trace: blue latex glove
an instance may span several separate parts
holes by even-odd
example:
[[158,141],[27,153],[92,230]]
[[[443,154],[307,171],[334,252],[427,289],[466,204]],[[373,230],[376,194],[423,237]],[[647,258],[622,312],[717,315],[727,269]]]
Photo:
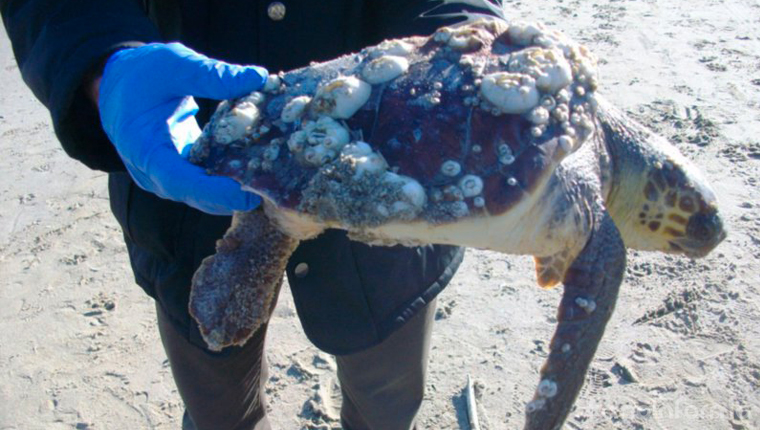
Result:
[[102,126],[121,157],[129,173],[140,187],[161,197],[182,202],[208,213],[227,216],[234,210],[249,210],[259,206],[261,199],[254,194],[242,191],[237,183],[229,178],[207,175],[203,169],[188,162],[183,156],[201,133],[195,118],[198,107],[192,96],[221,100],[242,96],[259,89],[265,84],[268,73],[261,67],[232,65],[208,58],[178,43],[165,44],[152,44],[120,50],[111,55],[105,66],[99,90],[99,109]]

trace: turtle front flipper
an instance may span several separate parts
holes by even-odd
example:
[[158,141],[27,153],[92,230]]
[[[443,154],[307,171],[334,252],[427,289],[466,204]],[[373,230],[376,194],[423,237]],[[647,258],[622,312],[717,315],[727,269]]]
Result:
[[551,430],[561,428],[585,380],[585,376],[615,305],[625,269],[626,252],[619,232],[608,213],[597,204],[594,213],[594,225],[591,238],[567,271],[563,279],[564,291],[558,312],[558,324],[550,346],[550,354],[540,372],[541,378],[534,397],[526,408],[526,430]]
[[288,259],[299,241],[283,234],[272,225],[262,209],[248,212],[235,212],[231,226],[222,238],[216,243],[216,254],[205,258],[193,277],[189,308],[190,313],[199,324],[200,331],[210,350],[217,351],[232,345],[243,345],[258,328],[269,319]]

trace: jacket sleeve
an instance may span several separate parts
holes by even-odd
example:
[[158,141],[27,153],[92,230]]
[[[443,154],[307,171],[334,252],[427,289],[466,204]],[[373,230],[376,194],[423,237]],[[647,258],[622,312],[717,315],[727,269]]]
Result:
[[418,35],[429,35],[442,26],[455,24],[463,19],[462,17],[444,16],[444,15],[463,11],[476,12],[482,14],[489,13],[484,9],[463,3],[457,4],[444,4],[440,1],[420,0],[369,0],[367,4],[366,22],[364,22],[365,45],[373,45],[383,40]]
[[89,72],[93,73],[109,53],[121,48],[159,40],[159,34],[142,9],[138,0],[0,0],[0,12],[23,78],[35,95],[50,111],[55,132],[67,153],[91,168],[108,171],[124,170],[123,164],[102,130],[96,107],[85,96],[82,85]]

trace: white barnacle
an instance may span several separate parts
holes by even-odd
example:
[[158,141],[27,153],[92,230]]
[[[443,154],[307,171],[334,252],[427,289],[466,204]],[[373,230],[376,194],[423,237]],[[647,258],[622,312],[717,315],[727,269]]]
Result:
[[459,186],[463,193],[464,197],[473,197],[478,195],[482,193],[483,187],[483,181],[479,176],[468,174],[461,178],[459,182]]
[[590,78],[594,78],[597,74],[597,60],[594,54],[584,45],[575,45],[570,47],[566,55],[574,64],[578,71],[578,75],[583,75]]
[[217,142],[225,144],[241,139],[255,126],[259,119],[259,110],[255,104],[248,101],[243,101],[234,106],[231,110],[218,121],[214,131],[214,137]]
[[359,141],[344,146],[341,153],[346,156],[353,157],[363,156],[371,154],[373,151],[370,145],[365,142]]
[[499,20],[494,19],[490,18],[481,18],[476,20],[471,23],[472,26],[486,30],[494,36],[498,36],[507,30],[508,26],[506,22]]
[[567,36],[560,32],[556,30],[544,29],[542,34],[534,38],[534,44],[545,47],[555,47],[560,49],[564,51],[566,48],[569,49],[569,46],[573,44],[573,43]]
[[442,27],[435,32],[432,36],[433,40],[440,43],[447,43],[452,36],[453,30],[449,27]]
[[531,128],[531,135],[534,137],[539,137],[542,135],[543,135],[545,128],[544,130],[543,126],[536,126]]
[[575,144],[575,139],[571,136],[567,135],[563,135],[558,138],[559,149],[566,154],[572,151]]
[[534,23],[517,21],[510,24],[508,31],[511,41],[516,44],[526,46],[532,44],[534,39],[544,33],[544,29],[543,25],[539,23]]
[[259,169],[261,166],[261,162],[260,160],[256,158],[251,158],[253,159],[250,159],[247,165],[247,169],[251,171],[255,171]]
[[528,117],[529,121],[537,125],[542,125],[548,123],[550,118],[550,112],[544,106],[539,106],[530,111]]
[[266,97],[264,93],[257,91],[255,91],[246,96],[241,99],[241,102],[249,102],[254,104],[258,106],[262,104],[266,99]]
[[311,146],[321,146],[325,149],[337,153],[349,142],[350,138],[348,130],[342,125],[333,119],[327,116],[323,116],[316,121],[308,121],[302,124],[302,130],[297,131],[292,134],[288,142],[291,152],[300,152],[307,144]]
[[509,62],[509,69],[511,72],[528,74],[536,79],[536,86],[544,92],[553,93],[568,86],[573,80],[572,69],[561,50],[555,49],[549,49],[537,47],[531,47],[513,54]]
[[524,74],[505,72],[497,72],[485,76],[480,87],[480,93],[484,97],[503,113],[520,114],[527,112],[538,104],[540,98],[540,94],[535,84],[535,80],[529,76]]
[[530,402],[526,405],[526,411],[528,414],[533,413],[544,408],[547,401],[543,398],[539,398]]
[[541,106],[550,111],[552,110],[556,107],[557,103],[554,97],[553,97],[549,95],[545,95],[541,98],[540,102]]
[[565,122],[569,120],[569,109],[567,104],[558,104],[552,112],[552,116],[559,122]]
[[557,103],[561,103],[565,104],[569,102],[571,97],[570,94],[566,88],[562,88],[564,89],[559,90],[556,95],[555,97],[557,101]]
[[497,155],[500,163],[507,165],[511,164],[516,160],[511,149],[506,143],[501,143],[497,148]]
[[502,164],[509,165],[515,162],[515,157],[511,154],[507,154],[499,156],[499,162]]
[[460,58],[459,63],[459,65],[463,67],[468,68],[473,67],[475,63],[474,59],[470,56],[466,55],[464,55]]
[[328,151],[321,145],[317,145],[308,148],[304,151],[303,156],[304,161],[309,165],[317,167],[322,165],[329,156]]
[[461,171],[461,167],[459,163],[453,160],[446,160],[441,166],[441,173],[447,176],[453,177],[458,175]]
[[587,116],[586,116],[582,122],[581,127],[589,131],[593,131],[595,129],[595,125],[593,121]]
[[469,208],[466,202],[462,201],[456,201],[449,204],[449,208],[450,212],[454,217],[459,218],[463,217],[469,214]]
[[516,186],[518,183],[516,178],[512,177],[511,177],[507,179],[507,184],[511,186]]
[[561,350],[563,353],[567,353],[571,351],[572,349],[571,345],[566,343],[562,345]]
[[476,207],[481,208],[485,206],[485,200],[483,197],[479,196],[473,199],[473,205]]
[[448,47],[455,51],[466,52],[472,52],[481,48],[484,42],[479,35],[477,30],[471,27],[460,27],[452,30],[446,42]]
[[537,393],[539,397],[546,398],[551,398],[557,395],[558,389],[557,385],[555,382],[548,379],[543,379],[539,384],[537,388]]
[[422,185],[414,179],[405,177],[406,181],[402,187],[401,191],[406,201],[407,201],[416,208],[422,208],[425,204],[427,197],[424,189]]
[[387,82],[393,80],[407,71],[409,67],[409,61],[404,57],[392,55],[384,55],[371,61],[365,65],[362,71],[362,76],[365,81],[373,85]]
[[228,122],[225,118],[221,118],[223,119],[218,120],[214,129],[214,140],[218,143],[226,145],[230,143],[234,140],[228,131],[229,127]]
[[388,166],[384,158],[380,155],[376,153],[373,153],[368,155],[356,158],[354,166],[355,166],[355,175],[358,177],[367,174],[377,174],[387,170]]
[[599,85],[598,80],[596,77],[590,77],[587,82],[587,86],[589,91],[593,92],[597,90]]
[[281,115],[281,120],[285,123],[291,123],[301,118],[306,108],[311,100],[311,97],[303,95],[294,98],[287,103],[283,109]]
[[444,197],[444,192],[439,189],[433,189],[431,192],[430,197],[432,201],[436,202],[440,202]]
[[280,148],[279,145],[275,144],[271,144],[264,150],[263,155],[264,159],[272,161],[276,160],[278,157],[280,152]]
[[458,201],[464,199],[464,195],[462,191],[458,186],[453,185],[449,185],[444,187],[442,191],[445,199],[449,201]]
[[587,96],[587,99],[588,109],[591,113],[595,113],[597,111],[598,107],[598,100],[594,94],[592,93]]
[[353,76],[339,77],[320,87],[317,91],[312,103],[317,113],[324,113],[334,118],[348,119],[366,103],[371,93],[371,85]]
[[593,313],[596,308],[596,304],[594,300],[581,297],[577,297],[579,298],[576,298],[575,303],[587,313],[589,314]]
[[341,161],[354,167],[354,177],[357,178],[367,174],[372,175],[376,175],[387,171],[388,167],[387,163],[380,153],[374,152],[368,143],[363,142],[355,142],[355,143],[344,146],[341,152]]
[[287,143],[288,147],[291,152],[296,153],[302,151],[307,141],[307,134],[304,130],[299,130],[292,133],[289,138]]
[[267,78],[266,82],[263,88],[263,92],[271,93],[275,92],[279,90],[282,83],[281,79],[278,75],[270,74]]
[[324,145],[328,149],[338,151],[350,141],[349,132],[343,125],[331,118],[326,116],[324,116],[317,120],[311,132],[312,136],[320,143]]
[[384,218],[387,218],[390,214],[388,207],[381,203],[376,206],[376,212]]
[[375,47],[369,54],[373,59],[384,55],[401,56],[407,56],[413,51],[414,47],[412,44],[399,40],[385,40]]

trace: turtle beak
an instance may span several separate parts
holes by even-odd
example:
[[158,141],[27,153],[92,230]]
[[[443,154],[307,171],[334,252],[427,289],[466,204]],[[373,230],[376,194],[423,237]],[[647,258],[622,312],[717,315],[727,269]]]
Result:
[[711,210],[696,213],[690,217],[686,226],[686,233],[684,237],[674,239],[669,242],[672,250],[683,253],[692,258],[700,258],[705,256],[726,238],[727,234],[724,228],[723,222],[717,211],[711,208]]

